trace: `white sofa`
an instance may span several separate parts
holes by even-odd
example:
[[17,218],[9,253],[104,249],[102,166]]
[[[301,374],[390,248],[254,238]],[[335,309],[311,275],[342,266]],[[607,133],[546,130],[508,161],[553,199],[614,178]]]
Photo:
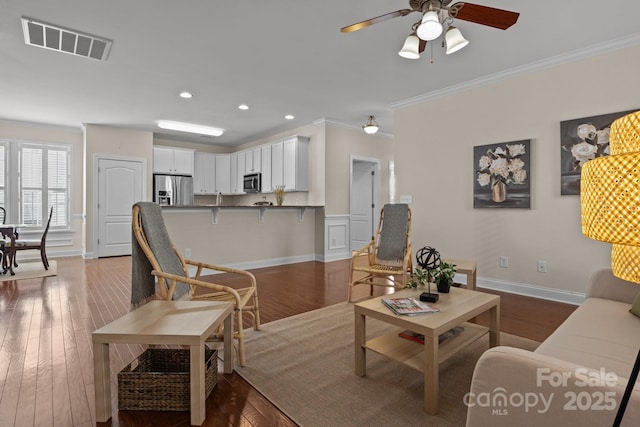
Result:
[[[597,271],[592,277],[588,297],[551,336],[544,341],[534,352],[503,346],[490,349],[483,354],[475,367],[470,392],[466,398],[468,406],[467,427],[484,426],[607,426],[612,425],[640,347],[640,318],[628,312],[640,289],[639,285],[613,277],[610,269]],[[622,422],[622,426],[640,426],[640,382],[636,382]]]

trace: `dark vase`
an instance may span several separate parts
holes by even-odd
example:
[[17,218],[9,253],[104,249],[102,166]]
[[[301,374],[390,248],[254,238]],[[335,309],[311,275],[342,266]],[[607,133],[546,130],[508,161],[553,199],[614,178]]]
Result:
[[443,279],[437,282],[437,288],[439,293],[449,293],[451,285],[452,285],[452,280],[447,279]]

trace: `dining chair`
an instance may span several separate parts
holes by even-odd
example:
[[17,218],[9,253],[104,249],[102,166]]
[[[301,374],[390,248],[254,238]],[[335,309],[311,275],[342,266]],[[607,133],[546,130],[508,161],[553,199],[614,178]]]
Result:
[[351,278],[348,293],[348,302],[352,301],[352,291],[355,286],[363,284],[370,286],[370,295],[373,295],[373,286],[393,287],[400,290],[407,285],[407,277],[412,271],[412,248],[410,240],[411,210],[407,204],[386,204],[382,208],[378,227],[376,233],[368,244],[358,251],[353,252],[351,262]]
[[15,247],[13,248],[13,263],[14,267],[18,267],[16,255],[18,251],[27,250],[39,250],[41,258],[45,270],[48,270],[49,264],[46,252],[46,241],[53,213],[53,206],[50,211],[47,223],[43,233],[40,239],[19,239],[15,240]]
[[[6,266],[5,253],[6,241],[4,238],[7,236],[2,235],[2,238],[0,238],[0,258],[2,266],[2,273],[6,272]],[[7,223],[6,222],[6,210],[5,208],[0,206],[0,222],[3,224]]]

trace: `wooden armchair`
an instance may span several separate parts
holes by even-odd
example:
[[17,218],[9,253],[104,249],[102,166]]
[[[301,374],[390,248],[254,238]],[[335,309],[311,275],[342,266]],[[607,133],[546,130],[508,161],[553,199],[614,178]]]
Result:
[[407,204],[386,204],[382,209],[378,228],[371,241],[361,249],[353,253],[351,261],[351,278],[348,293],[348,301],[352,302],[352,291],[355,286],[365,284],[370,286],[370,296],[373,296],[373,286],[393,287],[397,289],[403,289],[407,282],[407,277],[412,271],[412,249],[410,239],[411,211]]
[[[132,225],[134,238],[132,242],[132,305],[140,304],[155,297],[155,277],[157,279],[160,297],[167,300],[187,299],[196,300],[230,301],[235,304],[236,312],[234,319],[234,338],[237,342],[236,348],[239,365],[245,366],[245,356],[243,338],[243,314],[249,314],[252,318],[254,330],[259,330],[260,324],[257,289],[255,277],[250,272],[186,259],[181,256],[172,243],[163,220],[161,208],[158,204],[150,202],[139,202],[133,205]],[[236,288],[206,281],[200,280],[201,275],[205,269],[230,273],[241,276],[248,286],[243,288]],[[196,294],[196,288],[204,288],[210,292],[203,294]],[[222,334],[220,330],[212,339],[221,340]],[[190,277],[189,266],[196,270],[194,276]]]

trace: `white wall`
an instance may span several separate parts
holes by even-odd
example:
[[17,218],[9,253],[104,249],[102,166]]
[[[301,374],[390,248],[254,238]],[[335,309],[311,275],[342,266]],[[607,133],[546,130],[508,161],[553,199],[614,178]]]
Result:
[[[413,198],[412,242],[415,250],[427,245],[435,247],[445,257],[477,259],[479,283],[507,288],[517,284],[532,285],[528,292],[542,294],[545,288],[568,294],[585,292],[588,278],[595,269],[609,266],[610,245],[583,237],[581,232],[579,196],[560,196],[560,121],[640,108],[640,46],[636,46],[544,70],[395,110],[395,162],[399,194],[411,194]],[[531,138],[531,209],[473,209],[474,146],[513,141]],[[549,273],[537,273],[537,260],[547,260]],[[509,256],[509,268],[499,268],[500,255]]]
[[101,125],[87,124],[85,131],[85,185],[84,189],[86,194],[85,207],[86,218],[84,242],[85,246],[85,257],[90,258],[96,257],[96,236],[94,232],[98,215],[94,208],[94,196],[94,181],[97,177],[97,173],[94,169],[94,159],[97,155],[116,156],[120,158],[129,158],[146,159],[147,164],[146,193],[150,200],[152,196],[152,152],[153,134],[149,132],[130,130]]

